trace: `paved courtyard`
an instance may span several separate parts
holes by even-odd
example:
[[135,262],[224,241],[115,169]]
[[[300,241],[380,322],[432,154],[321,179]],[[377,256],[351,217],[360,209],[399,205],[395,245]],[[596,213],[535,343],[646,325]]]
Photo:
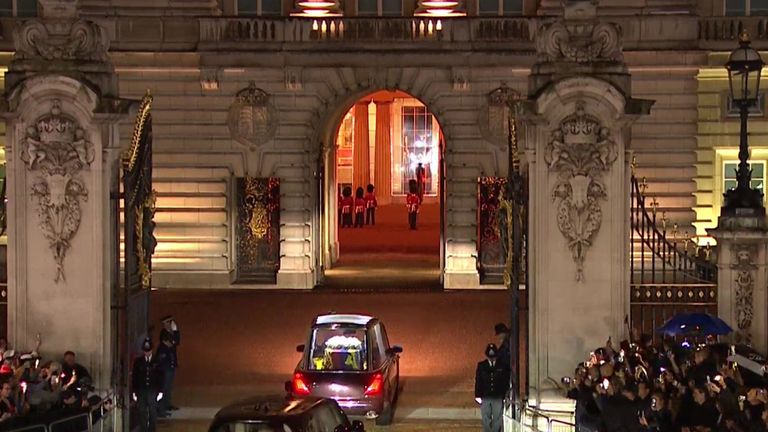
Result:
[[203,414],[191,418],[208,418],[216,409],[233,400],[255,394],[280,394],[299,357],[295,350],[296,345],[304,343],[310,322],[315,315],[331,311],[368,313],[380,317],[387,326],[391,343],[404,346],[401,364],[403,387],[397,418],[448,416],[441,409],[459,410],[462,416],[476,417],[477,407],[473,400],[473,381],[476,362],[481,358],[485,344],[493,340],[493,327],[496,322],[505,321],[508,311],[507,293],[502,291],[365,293],[258,291],[155,291],[152,297],[152,316],[154,321],[169,313],[175,316],[182,332],[182,341],[179,351],[180,361],[174,402],[187,410],[194,409]]

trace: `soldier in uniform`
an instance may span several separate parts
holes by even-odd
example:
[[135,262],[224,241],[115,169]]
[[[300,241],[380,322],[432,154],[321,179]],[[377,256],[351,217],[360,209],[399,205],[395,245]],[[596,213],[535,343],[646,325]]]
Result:
[[494,344],[489,344],[485,351],[486,359],[478,363],[476,371],[475,386],[475,396],[476,400],[481,406],[481,414],[483,426],[483,432],[502,432],[503,420],[503,410],[504,400],[507,395],[510,384],[510,372],[507,366],[498,361],[498,347]]
[[134,401],[138,403],[140,426],[140,431],[145,432],[155,432],[158,412],[158,403],[163,397],[162,391],[163,379],[162,367],[157,359],[152,352],[152,345],[151,341],[148,337],[142,344],[143,354],[135,359],[132,372],[132,396]]
[[408,211],[408,218],[409,226],[411,230],[417,230],[417,216],[419,212],[419,208],[421,203],[418,193],[418,188],[416,180],[410,178],[409,183],[409,192],[406,197],[406,204]]
[[168,356],[166,366],[164,370],[164,384],[163,388],[164,398],[162,402],[165,411],[172,411],[180,409],[172,404],[172,390],[175,377],[175,372],[178,367],[178,355],[177,348],[180,344],[181,338],[180,332],[173,316],[167,315],[161,319],[163,327],[160,332],[161,347],[158,347],[158,353],[164,344],[163,340],[169,340],[171,345],[166,345]]

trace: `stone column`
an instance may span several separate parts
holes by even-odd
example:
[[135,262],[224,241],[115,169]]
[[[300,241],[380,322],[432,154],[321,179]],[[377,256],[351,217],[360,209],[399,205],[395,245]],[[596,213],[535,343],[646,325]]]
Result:
[[566,6],[563,19],[545,25],[538,33],[538,61],[532,69],[527,119],[524,125],[529,177],[530,201],[529,253],[530,379],[533,399],[543,403],[550,397],[545,393],[563,376],[572,374],[574,367],[611,336],[614,341],[625,335],[623,321],[629,310],[629,180],[628,157],[630,125],[639,115],[649,111],[651,102],[631,99],[630,75],[623,61],[618,26],[595,20],[596,8],[590,1],[574,1]]
[[768,232],[764,218],[720,216],[718,228],[707,231],[717,240],[718,292],[718,316],[735,330],[729,339],[734,342],[750,344],[759,352],[764,353],[768,348],[768,298],[766,293],[768,285]]
[[115,192],[119,148],[117,122],[128,105],[117,98],[116,76],[107,55],[108,42],[105,30],[94,23],[76,18],[76,2],[64,0],[41,0],[41,18],[28,21],[14,32],[15,53],[6,78],[6,91],[3,109],[7,124],[6,150],[7,154],[9,323],[9,338],[12,346],[21,350],[32,348],[36,333],[42,336],[42,354],[47,358],[58,359],[66,349],[76,351],[79,362],[89,368],[97,388],[104,389],[111,385],[112,337],[110,304],[116,278],[116,221],[109,192]]

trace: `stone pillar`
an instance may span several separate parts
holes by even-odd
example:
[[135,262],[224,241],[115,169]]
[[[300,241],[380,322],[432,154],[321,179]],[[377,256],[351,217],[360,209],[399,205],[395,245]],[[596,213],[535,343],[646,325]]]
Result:
[[649,112],[651,101],[632,100],[629,74],[623,61],[618,26],[595,20],[596,7],[589,1],[574,1],[566,6],[563,19],[545,25],[538,33],[538,61],[532,69],[527,119],[524,125],[530,189],[529,265],[530,367],[531,397],[541,403],[548,399],[546,392],[563,376],[572,374],[575,365],[587,358],[590,351],[604,343],[611,335],[614,341],[625,335],[623,321],[629,310],[629,183],[628,154],[631,123],[641,114]]
[[110,304],[116,278],[116,219],[110,199],[110,192],[116,192],[119,148],[117,122],[128,105],[117,98],[116,76],[107,55],[108,41],[105,30],[94,23],[77,19],[76,2],[64,0],[40,0],[41,18],[27,21],[14,32],[15,53],[6,78],[6,91],[3,109],[7,124],[6,153],[7,158],[9,323],[9,337],[12,347],[30,349],[38,332],[42,337],[41,353],[47,358],[59,359],[65,350],[76,351],[79,362],[90,369],[97,388],[104,389],[111,385],[112,337]]
[[767,295],[768,279],[768,232],[764,217],[734,217],[720,216],[717,229],[707,231],[717,240],[718,292],[718,316],[731,326],[735,332],[729,337],[732,342],[751,344],[758,352],[765,353],[768,349],[768,299]]

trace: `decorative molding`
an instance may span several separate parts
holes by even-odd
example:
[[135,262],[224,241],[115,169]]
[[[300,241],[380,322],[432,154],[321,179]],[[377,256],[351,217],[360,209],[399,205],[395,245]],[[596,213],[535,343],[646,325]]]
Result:
[[520,94],[516,91],[506,85],[506,83],[502,83],[501,86],[493,90],[487,95],[486,102],[481,108],[478,118],[478,125],[481,132],[485,139],[494,144],[505,149],[508,145],[509,135],[509,124],[510,106],[520,99]]
[[580,101],[576,103],[576,112],[563,120],[558,128],[553,131],[544,155],[545,160],[551,171],[557,173],[558,179],[552,193],[552,199],[556,202],[558,228],[566,239],[577,267],[576,281],[583,280],[584,260],[587,252],[600,228],[602,220],[602,212],[599,201],[607,198],[606,188],[602,180],[603,174],[609,171],[617,157],[617,153],[610,129],[601,126],[600,121],[584,112],[585,103]]
[[91,61],[108,63],[109,38],[105,29],[94,22],[83,20],[58,19],[60,20],[30,20],[14,29],[14,43],[15,49],[14,60],[22,60],[41,59],[49,62],[60,61]]
[[277,116],[276,111],[270,100],[270,95],[262,89],[256,87],[254,81],[246,88],[241,90],[236,94],[235,101],[230,108],[228,123],[232,137],[241,144],[253,150],[267,142],[274,137],[277,127]]
[[452,77],[453,91],[470,91],[470,78],[469,80],[470,70],[467,68],[452,68],[451,73]]
[[302,72],[300,68],[294,68],[285,68],[285,86],[286,90],[295,91],[301,91],[303,88]]
[[736,341],[741,343],[751,344],[751,328],[754,315],[753,304],[753,294],[754,290],[757,253],[757,244],[733,243],[731,247],[732,263],[730,267],[735,273],[735,290],[736,322],[737,326]]
[[598,61],[611,62],[623,62],[620,27],[613,23],[598,22],[597,17],[597,6],[595,2],[581,0],[568,2],[565,6],[564,19],[543,26],[540,35],[537,39],[537,51],[540,61],[559,62],[563,61],[584,64]]
[[88,192],[80,174],[82,170],[88,168],[94,159],[93,145],[86,139],[84,129],[79,126],[76,120],[62,112],[59,100],[53,100],[50,112],[39,118],[33,126],[28,126],[21,144],[22,149],[20,157],[26,164],[29,171],[39,173],[31,187],[31,196],[36,199],[40,227],[51,248],[57,268],[55,282],[64,280],[64,260],[72,239],[78,230],[82,218],[81,201],[87,201]]

